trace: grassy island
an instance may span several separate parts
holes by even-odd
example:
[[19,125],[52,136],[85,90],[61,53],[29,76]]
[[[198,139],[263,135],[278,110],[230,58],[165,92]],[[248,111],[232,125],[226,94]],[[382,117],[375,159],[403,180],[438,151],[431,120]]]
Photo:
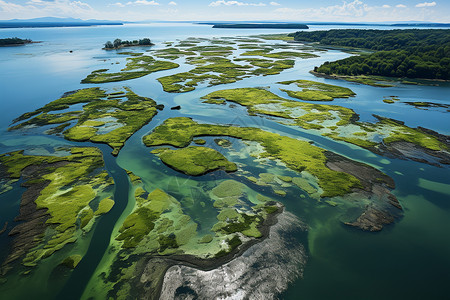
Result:
[[352,90],[343,87],[321,83],[313,81],[305,80],[297,80],[291,81],[280,82],[280,84],[287,85],[294,84],[303,90],[299,91],[295,91],[283,89],[281,90],[285,92],[291,97],[303,100],[312,101],[331,101],[337,98],[348,98],[356,95]]
[[233,163],[228,161],[222,154],[210,148],[190,146],[182,149],[174,150],[163,148],[152,151],[152,153],[158,154],[159,158],[167,165],[176,170],[184,173],[188,175],[196,176],[203,175],[211,171],[219,169],[223,169],[228,172],[232,172],[237,170],[237,166]]
[[103,69],[94,71],[81,81],[81,83],[101,83],[122,81],[134,79],[142,77],[155,72],[177,68],[180,66],[176,63],[165,61],[160,61],[156,60],[150,56],[146,56],[142,54],[138,55],[133,54],[131,57],[127,58],[127,63],[126,68],[122,69],[121,72],[107,73],[108,69]]
[[[233,47],[236,43],[231,41],[214,40],[202,39],[198,41],[188,39],[180,42],[175,46],[169,44],[167,48],[151,50],[148,51],[152,56],[145,55],[141,53],[130,53],[124,52],[119,54],[129,55],[126,67],[119,72],[108,73],[108,69],[102,69],[94,71],[85,78],[81,83],[100,83],[121,81],[139,78],[158,71],[178,68],[178,64],[167,60],[185,59],[186,63],[196,66],[192,70],[158,78],[165,92],[176,93],[182,93],[192,91],[200,84],[215,85],[232,83],[251,76],[263,76],[280,74],[282,71],[293,67],[297,58],[307,59],[318,56],[312,53],[301,51],[286,51],[274,52],[275,48],[264,45],[254,44],[246,46],[252,50],[231,58],[231,56],[237,48]],[[236,42],[261,41],[257,39],[236,39]],[[238,44],[239,49],[244,49],[245,44]],[[207,45],[198,45],[199,42],[207,42]],[[262,56],[265,58],[254,58],[250,56]],[[156,57],[164,60],[156,60],[152,57]],[[272,38],[282,38],[276,35]],[[299,50],[294,47],[286,47],[293,49]]]
[[[66,139],[76,141],[88,141],[107,144],[113,148],[113,154],[117,155],[127,139],[151,120],[157,113],[156,102],[149,98],[139,96],[126,87],[123,92],[119,93],[107,94],[105,91],[98,88],[89,88],[80,90],[67,94],[61,98],[51,102],[33,112],[24,114],[14,121],[19,122],[34,117],[26,121],[12,127],[8,130],[25,129],[32,126],[58,125],[51,130],[50,133],[62,133]],[[82,110],[58,113],[58,110],[68,109],[73,104],[84,104]],[[76,125],[70,127],[75,121]]]
[[[106,171],[102,169],[104,165],[101,151],[96,148],[79,148],[59,149],[69,154],[64,156],[40,156],[26,155],[21,151],[0,155],[0,167],[5,168],[8,177],[16,181],[20,178],[24,180],[23,186],[27,187],[26,197],[22,197],[22,205],[21,215],[16,219],[24,221],[13,229],[16,237],[13,242],[11,253],[5,261],[5,265],[21,258],[23,266],[34,267],[42,259],[50,256],[55,252],[61,249],[67,244],[74,243],[82,232],[88,230],[89,226],[99,215],[107,213],[112,207],[114,203],[111,199],[107,203],[103,200],[105,196],[112,196],[111,188],[114,183],[112,179]],[[76,267],[78,258],[71,260],[71,266]]]
[[149,135],[145,136],[143,140],[145,145],[150,146],[169,145],[183,148],[188,146],[192,142],[195,137],[208,136],[226,136],[233,137],[249,141],[255,141],[260,143],[266,151],[259,156],[264,157],[273,157],[279,159],[292,169],[300,172],[305,170],[317,177],[320,185],[324,192],[322,196],[326,197],[339,195],[343,195],[350,192],[352,188],[359,187],[359,181],[354,177],[346,173],[333,171],[326,166],[326,158],[323,149],[313,146],[306,141],[302,141],[261,130],[256,128],[227,126],[204,124],[200,124],[188,118],[181,117],[166,120],[163,124],[159,126]]
[[[274,117],[278,117],[277,121],[283,124],[299,126],[305,129],[312,129],[319,130],[321,134],[336,140],[348,142],[381,154],[385,154],[390,150],[379,150],[385,145],[393,145],[397,142],[405,142],[421,147],[417,150],[427,154],[423,157],[434,156],[446,161],[448,155],[449,145],[442,140],[437,135],[418,128],[411,128],[398,121],[375,116],[380,120],[376,123],[358,122],[357,116],[353,110],[339,106],[300,102],[282,98],[264,89],[258,88],[239,88],[213,92],[203,97],[205,103],[220,104],[227,102],[233,102],[245,106],[250,114],[259,114]],[[404,159],[416,159],[416,156],[398,156]],[[431,164],[434,160],[424,159]],[[379,141],[379,137],[383,137],[383,143]],[[393,152],[399,152],[393,148]]]

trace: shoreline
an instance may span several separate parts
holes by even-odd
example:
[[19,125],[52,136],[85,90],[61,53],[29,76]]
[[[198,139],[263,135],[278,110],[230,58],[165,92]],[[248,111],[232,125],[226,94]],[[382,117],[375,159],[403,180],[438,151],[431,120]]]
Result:
[[[269,237],[270,230],[274,225],[278,223],[278,216],[286,212],[284,207],[281,203],[278,207],[278,211],[268,215],[267,219],[258,228],[261,233],[261,237],[252,239],[240,245],[227,254],[221,257],[205,258],[201,258],[191,255],[180,255],[158,256],[150,257],[140,264],[140,269],[136,275],[136,279],[139,280],[136,285],[138,290],[143,291],[150,294],[150,299],[158,299],[161,295],[162,289],[164,282],[164,277],[170,267],[178,265],[190,267],[203,271],[210,271],[218,268],[225,264],[230,262],[244,254],[249,248],[263,241]],[[162,275],[158,278],[153,278],[147,282],[140,279],[144,277],[146,270],[151,263],[158,264],[162,269],[155,272]],[[153,289],[145,290],[152,287],[146,285],[149,283],[154,282],[157,281]]]

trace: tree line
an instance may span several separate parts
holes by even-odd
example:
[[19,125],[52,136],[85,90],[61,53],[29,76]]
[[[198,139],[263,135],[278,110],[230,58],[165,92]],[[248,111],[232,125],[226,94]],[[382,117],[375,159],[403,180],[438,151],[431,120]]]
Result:
[[347,29],[343,30],[317,31],[313,32],[297,32],[292,35],[296,41],[317,42],[323,45],[360,48],[376,51],[375,53],[351,57],[333,62],[326,62],[319,67],[315,67],[315,71],[326,74],[349,75],[376,75],[380,76],[437,79],[450,80],[450,30],[427,29],[385,30],[367,30]]
[[104,45],[106,49],[117,49],[122,47],[137,46],[141,45],[144,46],[154,45],[149,38],[145,38],[143,39],[136,40],[130,41],[126,40],[116,39],[112,42],[111,41],[107,41]]
[[10,38],[0,39],[0,46],[17,45],[21,45],[29,43],[33,42],[32,41],[28,39],[21,39],[17,37],[13,37],[15,38]]

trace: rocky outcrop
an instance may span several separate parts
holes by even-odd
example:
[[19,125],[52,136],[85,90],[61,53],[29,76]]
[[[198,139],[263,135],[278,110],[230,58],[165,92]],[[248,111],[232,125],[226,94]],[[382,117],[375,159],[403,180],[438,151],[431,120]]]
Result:
[[294,237],[298,231],[305,230],[305,226],[292,214],[285,212],[278,217],[278,223],[271,228],[269,237],[260,243],[249,248],[242,255],[219,267],[209,271],[204,271],[189,266],[179,265],[170,267],[165,275],[160,299],[272,299],[282,292],[287,289],[289,283],[302,276],[303,267],[306,262],[306,256],[304,248]]

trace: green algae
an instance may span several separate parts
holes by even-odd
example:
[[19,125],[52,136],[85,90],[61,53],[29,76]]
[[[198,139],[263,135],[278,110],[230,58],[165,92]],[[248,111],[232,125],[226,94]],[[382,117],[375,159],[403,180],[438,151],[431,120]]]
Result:
[[319,184],[324,191],[322,197],[329,197],[339,195],[343,195],[351,191],[352,188],[360,186],[359,180],[348,174],[334,171],[326,167],[326,158],[323,149],[313,146],[307,142],[298,140],[261,130],[256,128],[227,126],[204,124],[199,124],[188,118],[187,117],[167,119],[163,124],[154,129],[152,133],[143,138],[144,144],[148,146],[169,145],[177,147],[184,147],[188,146],[194,137],[203,136],[228,136],[250,141],[255,141],[260,143],[266,152],[260,154],[260,157],[274,157],[281,160],[290,168],[300,172],[305,170],[317,177],[319,180]]
[[204,235],[198,242],[200,244],[207,244],[213,241],[213,236],[210,234],[206,234],[208,235]]
[[95,211],[95,215],[101,215],[106,213],[110,211],[114,205],[116,203],[109,197],[100,201],[97,210]]
[[220,58],[222,59],[214,59],[194,60],[194,61],[198,66],[189,72],[180,73],[158,78],[158,80],[163,87],[164,91],[181,93],[194,90],[197,85],[201,83],[206,83],[210,85],[214,85],[232,83],[242,79],[243,76],[247,74],[245,70],[250,67],[236,64],[226,59]]
[[436,137],[420,129],[416,129],[405,126],[401,122],[376,116],[380,120],[376,123],[356,122],[357,116],[353,110],[339,106],[300,102],[282,98],[266,90],[259,88],[240,88],[216,91],[202,97],[205,103],[222,104],[227,101],[237,103],[246,107],[250,115],[258,114],[278,117],[289,121],[277,120],[282,124],[299,126],[305,129],[320,130],[322,135],[340,141],[344,141],[373,151],[375,146],[381,145],[379,141],[374,139],[378,136],[383,136],[383,142],[387,144],[398,141],[405,141],[433,151],[445,150],[449,148]]
[[293,41],[294,39],[294,37],[287,34],[264,34],[260,35],[254,36],[260,39],[269,40],[274,40],[289,41]]
[[142,55],[136,56],[134,53],[132,56],[127,58],[127,63],[126,67],[119,72],[112,73],[108,73],[104,70],[98,70],[91,73],[86,78],[81,81],[81,83],[100,83],[115,82],[129,80],[139,78],[155,72],[177,68],[180,66],[175,63],[166,61],[162,61],[156,60],[150,56],[146,56]]
[[135,253],[148,252],[168,254],[180,246],[185,244],[196,235],[197,224],[193,223],[190,218],[182,212],[180,204],[176,199],[159,189],[155,189],[150,193],[146,193],[142,187],[135,190],[136,206],[132,213],[126,218],[119,230],[119,234],[115,239],[122,242],[122,249],[133,249]]
[[241,56],[261,56],[267,58],[281,59],[298,58],[304,58],[302,59],[311,58],[317,57],[319,56],[311,53],[302,52],[284,51],[276,52],[272,52],[271,53],[269,49],[259,49],[261,50],[256,50],[244,52]]
[[[15,130],[32,126],[42,126],[62,123],[66,127],[71,125],[67,122],[74,121],[78,121],[75,125],[65,130],[63,134],[66,139],[74,141],[88,141],[107,144],[113,148],[113,155],[117,155],[127,139],[151,120],[157,113],[156,102],[149,98],[139,96],[128,88],[124,88],[126,92],[123,96],[124,100],[116,99],[108,99],[106,92],[98,88],[91,88],[77,91],[69,95],[56,100],[33,112],[22,115],[16,121],[25,119],[34,116],[33,118],[12,127],[8,130]],[[72,104],[86,103],[81,111],[61,113],[49,113],[57,110],[70,108]],[[113,124],[112,130],[107,129]]]
[[63,265],[71,269],[75,269],[79,263],[82,259],[83,257],[80,255],[73,255],[68,257],[61,262],[61,265]]
[[193,142],[198,145],[202,145],[206,144],[206,141],[203,139],[195,139]]
[[204,147],[191,146],[182,149],[174,150],[166,149],[156,150],[159,157],[165,164],[176,170],[189,175],[196,176],[203,175],[209,172],[221,169],[225,170],[227,172],[232,172],[237,170],[236,164],[228,161],[222,154],[215,150]]
[[318,191],[317,190],[317,189],[310,184],[306,179],[299,177],[294,177],[293,179],[292,177],[292,182],[301,189],[308,193],[308,194],[312,194]]
[[6,167],[6,172],[13,178],[19,178],[27,167],[38,167],[40,171],[37,175],[27,181],[28,185],[43,185],[35,200],[36,208],[45,210],[48,215],[47,222],[47,232],[36,240],[36,246],[27,252],[22,262],[26,266],[31,267],[36,266],[41,259],[48,257],[68,244],[76,241],[79,230],[85,228],[94,218],[94,213],[91,207],[100,193],[106,190],[114,183],[106,171],[98,171],[103,165],[102,152],[95,148],[69,148],[70,156],[42,156],[24,155],[22,150],[0,156],[0,164]]
[[[237,88],[239,89],[222,90],[211,93],[203,97],[205,103],[220,104],[226,101],[234,102],[247,107],[250,114],[261,114],[275,116],[282,118],[295,120],[294,124],[302,127],[306,129],[314,129],[318,126],[323,127],[319,124],[327,120],[332,120],[337,119],[338,125],[344,125],[349,124],[351,119],[355,114],[352,110],[345,107],[307,103],[290,100],[280,97],[262,88]],[[278,104],[276,105],[268,105],[270,104]]]
[[237,197],[241,196],[243,192],[245,185],[237,181],[233,180],[227,180],[222,182],[212,190],[212,193],[216,196],[220,198]]
[[359,75],[355,76],[339,75],[324,75],[320,73],[312,72],[313,74],[317,76],[336,79],[340,79],[361,84],[368,85],[376,87],[392,87],[394,86],[392,78],[387,78],[379,76],[375,76]]
[[375,116],[379,119],[381,126],[387,126],[392,129],[391,133],[383,139],[383,142],[387,144],[400,141],[405,141],[422,147],[430,150],[437,151],[442,151],[440,150],[448,151],[449,147],[434,136],[424,132],[418,129],[411,128],[398,121],[378,116]]
[[140,183],[141,183],[141,179],[140,177],[136,175],[132,172],[128,170],[126,170],[128,177],[129,175],[130,180],[134,185]]
[[348,98],[356,95],[353,91],[347,88],[342,87],[313,81],[305,80],[296,80],[290,81],[279,82],[279,84],[287,85],[294,84],[303,89],[300,91],[293,91],[284,89],[280,89],[287,93],[291,97],[303,100],[312,101],[331,101],[337,98]]

